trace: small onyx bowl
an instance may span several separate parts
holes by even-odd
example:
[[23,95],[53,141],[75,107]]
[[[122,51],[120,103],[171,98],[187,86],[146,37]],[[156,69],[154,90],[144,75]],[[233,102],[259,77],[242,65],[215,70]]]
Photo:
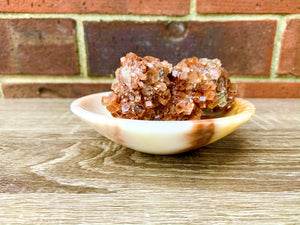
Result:
[[132,149],[142,152],[153,154],[159,154],[163,155],[180,153],[195,149],[209,144],[216,141],[232,132],[248,121],[255,114],[255,108],[253,104],[244,99],[236,98],[234,104],[231,109],[218,118],[198,120],[180,121],[157,121],[135,120],[116,118],[112,117],[110,113],[105,106],[101,104],[101,100],[102,96],[107,96],[111,92],[103,92],[105,93],[94,94],[83,97],[76,100],[71,104],[71,111],[81,119],[92,127],[102,135],[115,142]]

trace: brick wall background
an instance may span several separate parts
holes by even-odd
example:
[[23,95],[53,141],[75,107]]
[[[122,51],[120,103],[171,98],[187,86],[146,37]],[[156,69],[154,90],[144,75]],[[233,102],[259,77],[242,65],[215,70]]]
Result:
[[212,58],[220,58],[224,66],[239,85],[239,97],[276,97],[289,98],[300,97],[300,0],[233,0],[229,1],[219,0],[117,0],[113,1],[103,0],[0,0],[0,96],[7,98],[36,97],[77,97],[110,89],[114,71],[119,65],[119,58],[131,51],[141,56],[150,55],[167,60],[175,64],[183,58],[194,56]]

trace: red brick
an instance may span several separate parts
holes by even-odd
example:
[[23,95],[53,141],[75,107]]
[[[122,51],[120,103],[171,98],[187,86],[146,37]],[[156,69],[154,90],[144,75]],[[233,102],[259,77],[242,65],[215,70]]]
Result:
[[77,50],[75,30],[75,21],[67,19],[14,19],[12,20],[0,20],[1,35],[0,39],[0,62],[0,74],[46,74],[69,75],[74,75],[79,73],[78,66]]
[[5,98],[76,98],[90,94],[107,91],[111,89],[111,83],[3,83],[2,86],[3,93]]
[[245,14],[252,13],[259,13],[263,14],[267,13],[282,14],[293,14],[300,13],[300,0],[233,0],[229,1],[219,0],[197,0],[197,12],[200,13],[247,13]]
[[238,97],[245,98],[300,98],[300,83],[298,82],[237,82],[238,86]]
[[77,66],[77,62],[76,55],[73,53],[76,52],[76,48],[74,44],[65,44],[63,45],[40,45],[42,46],[36,45],[20,45],[18,51],[19,49],[20,64],[22,68],[22,72],[25,74],[49,74],[54,75],[58,74],[73,75],[78,73]]
[[149,55],[167,60],[173,64],[178,63],[181,59],[193,56],[211,58],[220,58],[224,66],[231,74],[249,75],[269,75],[270,69],[275,31],[276,29],[276,21],[270,20],[262,21],[242,21],[220,22],[175,22],[171,23],[167,22],[123,22],[119,21],[109,22],[84,22],[88,53],[90,76],[104,76],[114,73],[115,69],[120,65],[120,57],[131,51],[136,53],[141,56]]
[[36,33],[53,34],[64,35],[68,35],[73,36],[75,33],[75,21],[68,19],[32,19],[28,20],[20,19],[13,19],[15,20],[10,20],[11,28],[12,26],[15,32],[26,33],[30,32],[30,34]]
[[300,19],[291,19],[287,21],[287,25],[283,35],[281,43],[281,47],[279,63],[278,67],[277,74],[292,74],[298,76],[300,76]]
[[190,0],[151,0],[153,1],[145,0],[116,0],[112,1],[104,0],[70,0],[66,1],[56,0],[37,1],[29,0],[0,0],[0,12],[17,12],[40,13],[91,13],[114,14],[141,14],[164,15],[185,15],[189,13]]
[[0,63],[0,74],[2,73],[6,73],[6,74],[15,72],[11,65],[12,65],[11,60],[12,55],[11,52],[11,48],[9,40],[9,34],[8,30],[7,21],[3,20],[0,20]]

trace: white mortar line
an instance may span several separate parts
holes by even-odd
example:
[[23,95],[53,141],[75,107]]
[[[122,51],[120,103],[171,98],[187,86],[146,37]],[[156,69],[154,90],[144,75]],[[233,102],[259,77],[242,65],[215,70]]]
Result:
[[87,53],[85,43],[85,39],[83,21],[78,19],[76,21],[76,28],[77,38],[76,36],[77,42],[78,54],[80,71],[80,75],[84,77],[88,77],[88,73],[87,68],[88,68],[87,63]]
[[0,99],[4,97],[2,89],[2,84],[0,82]]
[[283,17],[282,17],[278,20],[277,21],[277,27],[274,39],[274,44],[273,48],[271,64],[270,75],[270,80],[274,80],[277,77],[276,72],[278,67],[281,44],[282,36],[286,26],[286,19]]
[[300,19],[300,14],[289,14],[284,16],[286,17],[284,18],[289,19]]
[[190,14],[188,15],[193,16],[197,16],[196,7],[196,0],[190,0]]

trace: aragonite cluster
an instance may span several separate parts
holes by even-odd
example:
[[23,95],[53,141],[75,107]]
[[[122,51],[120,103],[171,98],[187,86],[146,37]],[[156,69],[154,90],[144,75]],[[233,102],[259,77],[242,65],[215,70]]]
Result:
[[229,109],[233,104],[236,93],[236,84],[231,82],[227,72],[221,65],[220,60],[203,58],[199,59],[195,57],[184,59],[174,67],[166,61],[162,61],[157,58],[149,56],[142,58],[133,53],[128,53],[126,56],[121,58],[121,67],[116,70],[116,79],[112,86],[112,93],[108,96],[102,98],[102,102],[114,117],[129,119],[150,120],[187,120],[200,119],[208,115],[217,115]]

